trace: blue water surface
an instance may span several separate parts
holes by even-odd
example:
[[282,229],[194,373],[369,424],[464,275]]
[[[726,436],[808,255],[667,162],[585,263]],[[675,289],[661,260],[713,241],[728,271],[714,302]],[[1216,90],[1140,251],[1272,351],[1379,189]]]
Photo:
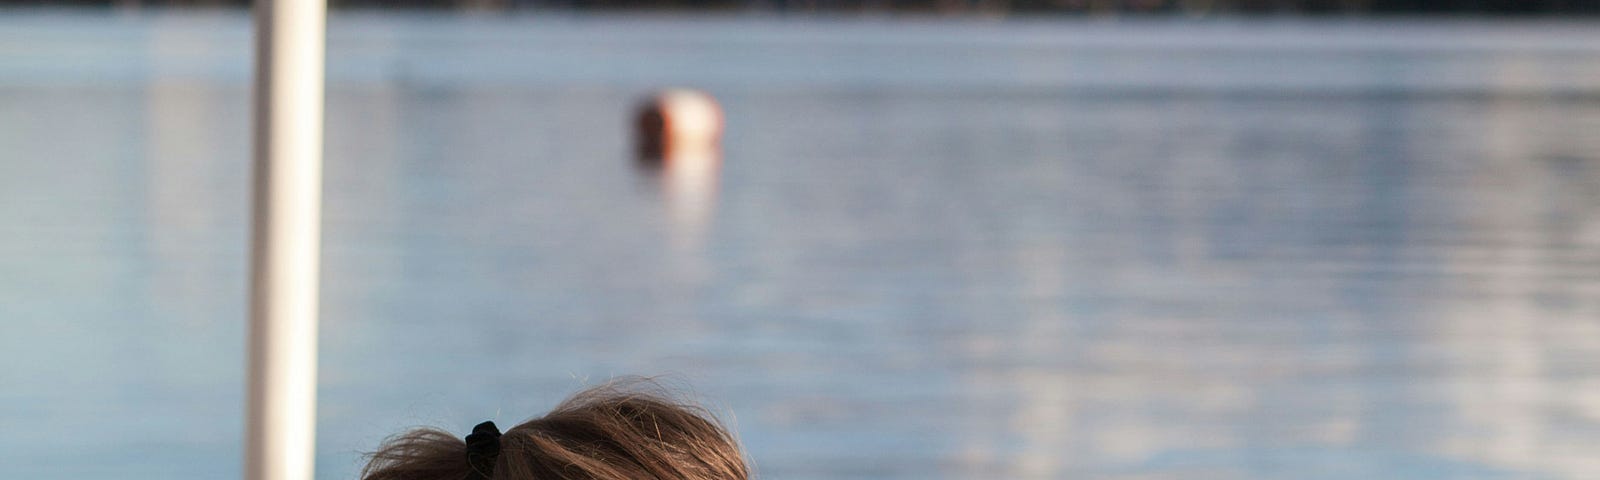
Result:
[[[1600,28],[1564,21],[1203,19],[1199,20],[825,18],[341,13],[330,19],[318,477],[355,478],[364,452],[410,425],[433,425],[463,432],[484,418],[509,423],[536,415],[576,389],[624,374],[670,374],[731,421],[763,479],[1279,479],[1588,479],[1600,474],[1600,129]],[[0,478],[232,478],[240,473],[248,194],[250,23],[244,13],[11,11],[0,22]],[[630,114],[642,94],[666,86],[696,86],[717,95],[729,120],[719,172],[637,169],[630,154]]]

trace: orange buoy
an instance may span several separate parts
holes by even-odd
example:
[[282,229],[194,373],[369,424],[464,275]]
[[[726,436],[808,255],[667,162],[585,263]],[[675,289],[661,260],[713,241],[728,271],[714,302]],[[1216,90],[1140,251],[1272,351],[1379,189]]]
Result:
[[724,124],[721,107],[712,96],[702,91],[686,89],[668,89],[653,95],[642,104],[637,115],[637,128],[638,154],[641,161],[652,164],[658,164],[670,161],[673,157],[716,157],[720,150],[720,142]]

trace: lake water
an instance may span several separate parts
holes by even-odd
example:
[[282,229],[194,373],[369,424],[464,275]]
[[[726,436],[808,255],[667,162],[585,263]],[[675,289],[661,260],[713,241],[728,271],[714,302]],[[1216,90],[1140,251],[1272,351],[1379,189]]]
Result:
[[[1600,474],[1600,31],[1590,23],[1360,20],[984,20],[532,15],[508,17],[342,14],[331,20],[318,463],[320,478],[354,478],[363,453],[408,425],[435,425],[462,432],[485,418],[508,424],[539,413],[579,387],[624,374],[672,374],[729,415],[763,479],[1351,479],[1588,479]],[[250,24],[242,12],[145,14],[12,10],[0,18],[0,478],[237,478],[241,466]],[[721,99],[729,122],[720,176],[640,171],[629,155],[630,110],[645,91],[674,84],[704,88]]]

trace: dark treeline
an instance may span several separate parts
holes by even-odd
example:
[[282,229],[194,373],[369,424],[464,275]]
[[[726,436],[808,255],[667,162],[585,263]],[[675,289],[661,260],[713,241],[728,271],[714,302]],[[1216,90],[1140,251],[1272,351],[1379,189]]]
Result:
[[[329,0],[332,7],[341,8],[508,9],[577,9],[581,10],[638,9],[746,10],[851,12],[856,11],[916,11],[939,12],[1134,14],[1293,14],[1316,15],[1382,14],[1511,15],[1600,15],[1600,0]],[[1,0],[0,5],[43,6],[53,5],[139,7],[244,7],[250,0],[111,0]]]

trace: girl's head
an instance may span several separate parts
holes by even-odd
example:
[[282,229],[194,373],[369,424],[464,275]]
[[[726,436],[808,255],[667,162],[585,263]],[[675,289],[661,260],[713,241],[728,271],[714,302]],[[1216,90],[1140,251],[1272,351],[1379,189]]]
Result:
[[362,480],[458,480],[476,478],[500,480],[745,480],[749,473],[737,443],[704,408],[677,401],[649,382],[633,381],[590,388],[569,398],[548,414],[507,429],[499,438],[497,450],[489,434],[474,437],[470,456],[468,442],[458,435],[436,429],[419,429],[389,439],[372,457],[362,474]]

